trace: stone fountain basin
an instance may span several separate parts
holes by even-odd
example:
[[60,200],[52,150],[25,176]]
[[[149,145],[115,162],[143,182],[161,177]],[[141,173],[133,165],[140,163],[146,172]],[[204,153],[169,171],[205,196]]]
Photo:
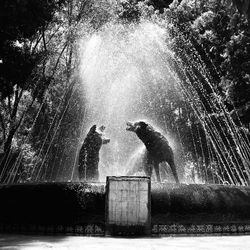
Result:
[[[32,183],[25,184],[0,185],[0,224],[23,225],[63,225],[68,226],[93,224],[105,226],[105,183]],[[250,187],[218,185],[181,184],[151,183],[151,225],[185,225],[198,224],[202,225],[211,224],[239,224],[250,225]]]
[[105,199],[104,184],[72,183],[58,183],[36,183],[22,184],[0,185],[0,199],[1,203],[0,210],[0,223],[12,223],[41,224],[49,225],[54,224],[67,225],[83,223],[104,223],[105,207]]
[[151,192],[152,206],[151,213],[152,219],[152,223],[157,224],[169,224],[173,223],[182,224],[202,224],[235,223],[247,223],[250,219],[250,188],[246,187],[229,185],[219,185],[191,184],[187,185],[183,184],[178,185],[174,184],[153,184]]

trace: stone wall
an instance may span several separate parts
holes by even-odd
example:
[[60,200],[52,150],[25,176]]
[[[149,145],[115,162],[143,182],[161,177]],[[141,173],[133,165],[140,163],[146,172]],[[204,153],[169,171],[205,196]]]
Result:
[[[94,235],[104,235],[105,227],[105,184],[58,183],[43,183],[39,184],[0,185],[0,232],[16,232],[47,234]],[[160,235],[191,234],[250,234],[250,188],[246,187],[215,185],[189,185],[163,184],[151,183],[151,222],[152,234]]]

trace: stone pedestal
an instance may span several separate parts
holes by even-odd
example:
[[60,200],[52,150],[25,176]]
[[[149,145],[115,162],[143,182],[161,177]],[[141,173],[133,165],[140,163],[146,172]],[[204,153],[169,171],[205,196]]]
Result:
[[150,177],[112,177],[107,177],[106,190],[106,212],[105,210],[106,218],[106,235],[151,235],[151,212]]

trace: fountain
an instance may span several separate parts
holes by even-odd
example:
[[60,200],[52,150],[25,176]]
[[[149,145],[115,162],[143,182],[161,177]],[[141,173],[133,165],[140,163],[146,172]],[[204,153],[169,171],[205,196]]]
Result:
[[[178,38],[185,48],[181,52],[174,48],[175,37],[169,35],[167,19],[142,17],[135,22],[119,22],[115,20],[108,22],[97,30],[90,32],[79,41],[79,58],[80,62],[79,77],[84,95],[82,100],[85,106],[84,120],[80,126],[83,136],[92,124],[104,124],[111,143],[102,148],[100,158],[100,183],[78,183],[75,178],[75,171],[77,164],[77,153],[74,154],[74,158],[65,178],[59,172],[54,181],[64,180],[64,182],[41,182],[40,175],[41,171],[47,172],[51,169],[40,164],[32,176],[35,183],[23,184],[5,184],[0,186],[0,196],[4,205],[0,207],[0,231],[36,231],[45,233],[94,234],[104,234],[105,214],[105,189],[103,183],[107,175],[126,175],[136,162],[140,161],[141,143],[136,137],[125,132],[126,120],[146,120],[164,134],[168,139],[176,157],[177,170],[182,184],[175,184],[170,172],[164,173],[165,179],[163,183],[152,182],[151,195],[152,202],[151,213],[152,234],[246,233],[250,232],[250,217],[247,212],[250,208],[250,191],[248,187],[250,150],[246,135],[239,132],[232,118],[220,99],[209,71],[190,42],[185,42],[185,37],[180,31]],[[18,170],[18,162],[13,169],[13,173]],[[192,184],[195,178],[197,184]]]
[[[106,133],[113,142],[102,150],[101,161],[102,180],[104,180],[106,175],[124,175],[129,169],[125,168],[126,161],[134,151],[138,148],[139,144],[135,136],[131,136],[124,132],[127,120],[136,120],[141,119],[152,120],[153,124],[158,126],[165,121],[159,118],[163,112],[164,98],[169,89],[176,87],[175,82],[165,62],[171,53],[164,44],[166,35],[160,27],[150,22],[145,21],[139,24],[109,24],[102,28],[102,30],[93,35],[86,41],[82,41],[81,58],[81,69],[80,74],[86,95],[85,98],[88,106],[85,117],[84,124],[87,130],[94,120],[97,124],[103,124],[107,127]],[[115,150],[118,154],[119,159],[110,159],[110,155],[115,156]],[[171,146],[174,147],[174,142],[169,134]],[[164,52],[164,58],[161,58]],[[115,166],[119,166],[118,170]]]

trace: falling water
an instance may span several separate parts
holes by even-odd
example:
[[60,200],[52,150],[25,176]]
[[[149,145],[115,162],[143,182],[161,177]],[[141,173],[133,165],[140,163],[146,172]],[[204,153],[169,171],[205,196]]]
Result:
[[[139,120],[144,119],[166,131],[159,116],[161,115],[161,109],[168,90],[172,90],[176,88],[175,81],[165,62],[173,56],[171,51],[167,48],[165,40],[167,35],[164,29],[153,23],[144,21],[139,24],[117,24],[111,23],[102,28],[102,30],[93,34],[86,40],[81,41],[82,45],[81,50],[81,76],[83,87],[85,91],[85,99],[88,106],[84,122],[85,126],[85,132],[93,124],[103,124],[107,127],[106,134],[111,140],[111,144],[103,146],[100,165],[103,179],[106,174],[112,175],[126,174],[127,170],[125,166],[129,157],[141,143],[135,135],[125,131],[125,123],[129,120]],[[172,147],[175,142],[171,141]]]

